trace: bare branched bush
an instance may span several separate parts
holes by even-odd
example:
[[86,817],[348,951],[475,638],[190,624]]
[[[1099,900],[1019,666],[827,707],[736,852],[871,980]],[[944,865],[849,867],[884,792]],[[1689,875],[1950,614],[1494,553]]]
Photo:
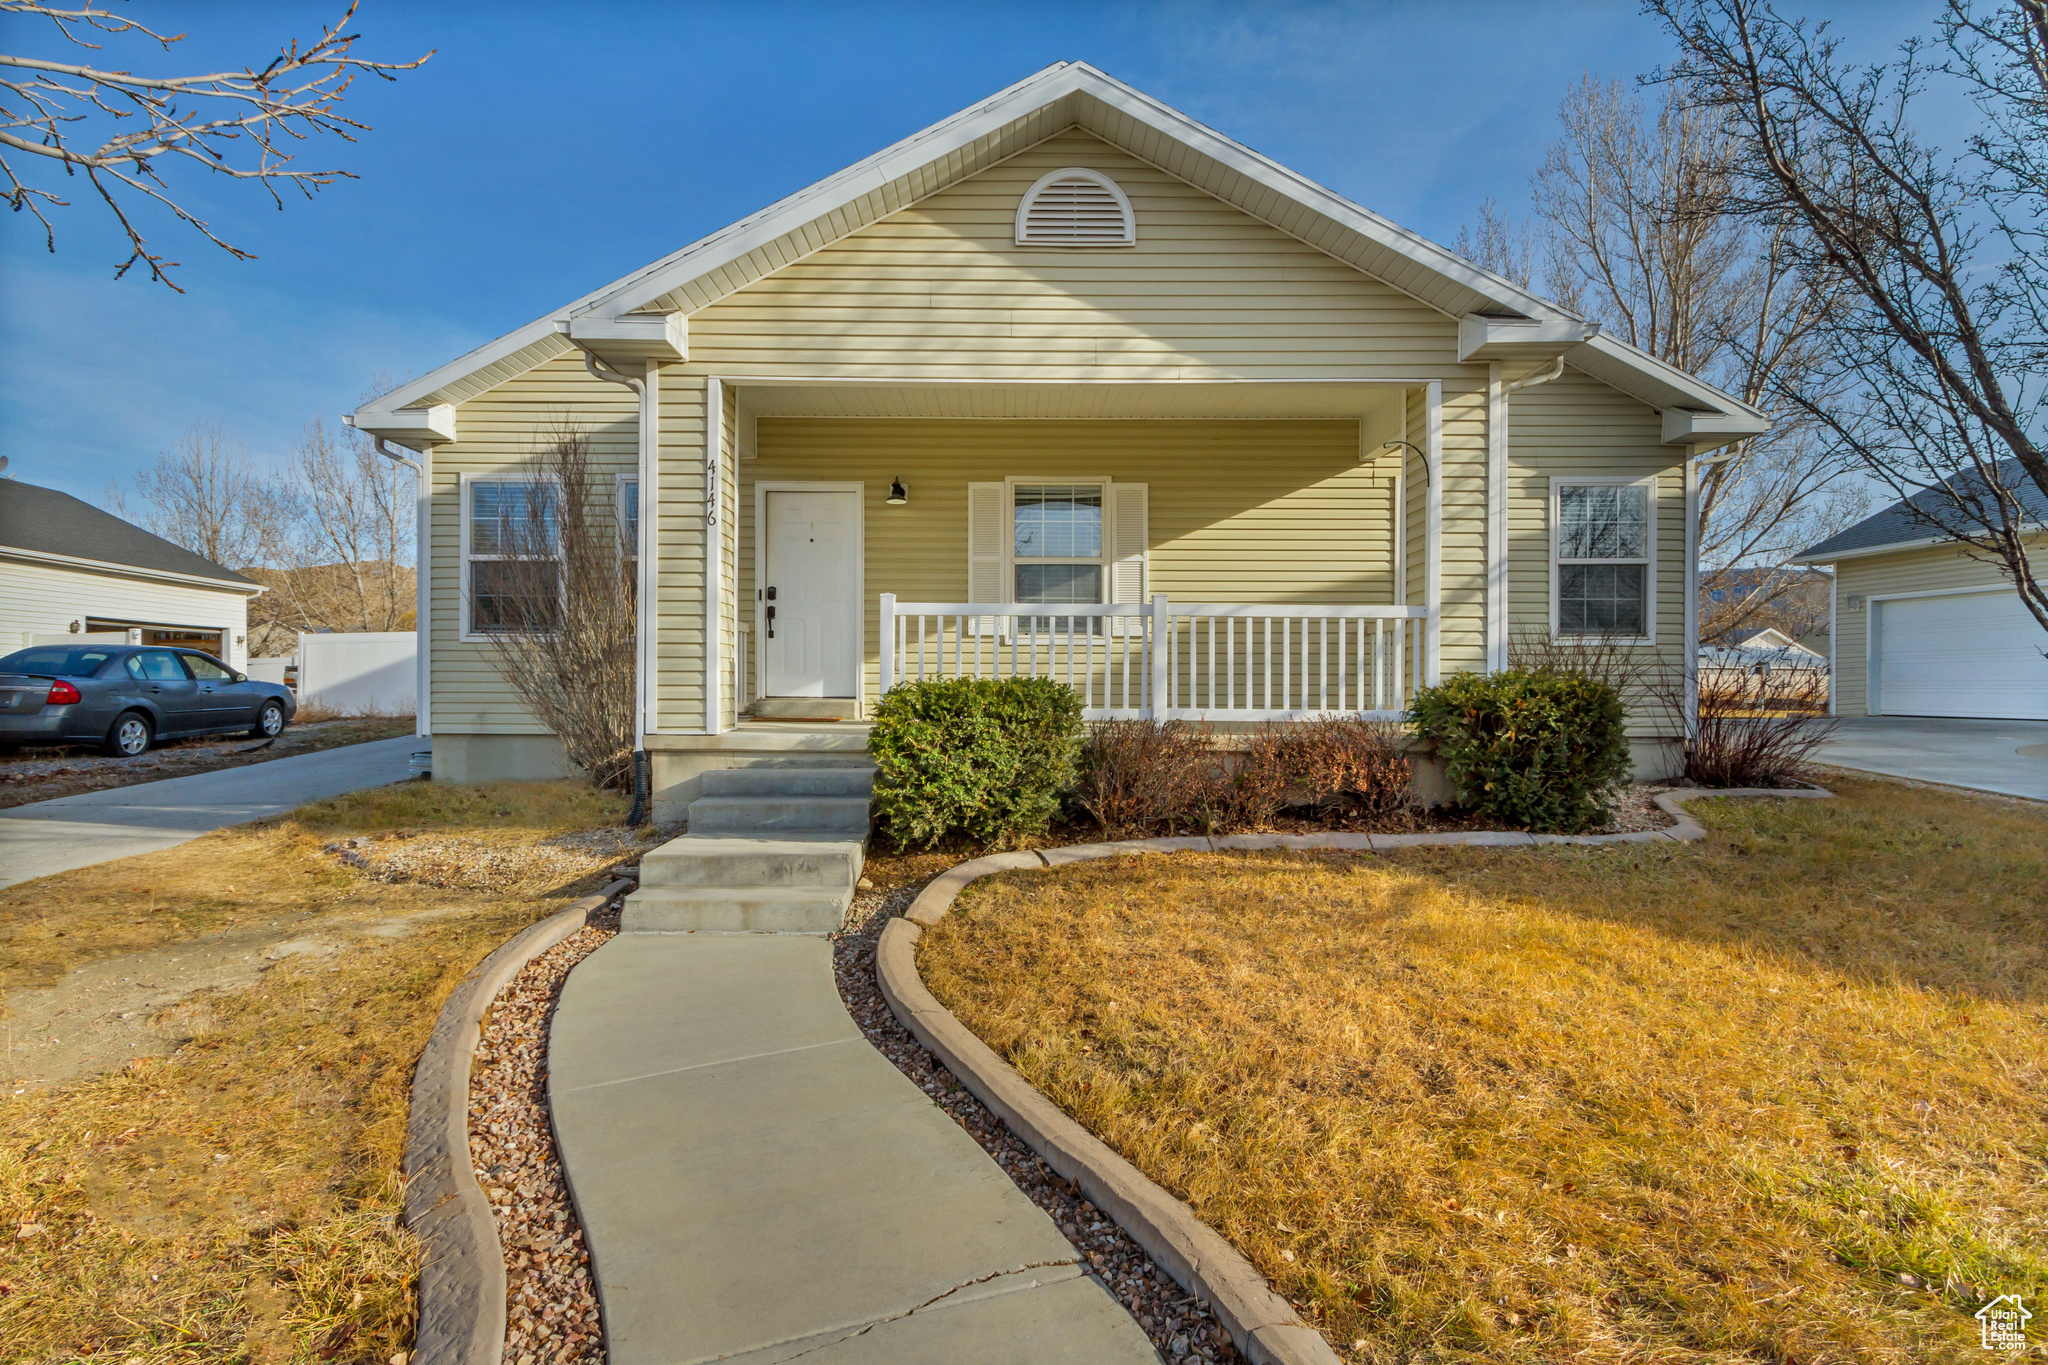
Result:
[[1073,803],[1109,832],[1119,835],[1163,833],[1185,825],[1192,805],[1215,787],[1216,754],[1206,727],[1183,721],[1158,722],[1132,719],[1095,723],[1084,748],[1079,782],[1073,794]]
[[549,433],[523,478],[477,484],[472,492],[470,605],[472,630],[490,640],[498,673],[538,720],[559,737],[571,762],[602,787],[622,788],[630,781],[634,732],[636,597],[633,562],[622,552],[623,535],[614,521],[612,479],[594,466],[590,442],[580,430],[568,426]]
[[1215,833],[1266,828],[1287,811],[1327,820],[1393,815],[1411,805],[1412,764],[1405,753],[1406,736],[1396,726],[1344,716],[1328,716],[1292,724],[1265,726],[1238,748],[1223,748],[1205,726],[1179,721],[1123,720],[1093,725],[1073,802],[1112,834]]
[[1668,694],[1678,669],[1654,649],[1635,644],[1632,639],[1608,636],[1554,637],[1546,631],[1517,631],[1510,633],[1508,667],[1514,670],[1580,674],[1612,686],[1628,705],[1655,704]]
[[[1775,670],[1768,675],[1725,670],[1700,686],[1697,721],[1685,744],[1685,776],[1708,787],[1783,787],[1801,785],[1800,771],[1809,763],[1812,754],[1838,724],[1827,714],[1827,678],[1819,670]],[[1682,704],[1682,683],[1675,694],[1666,694],[1673,705]]]

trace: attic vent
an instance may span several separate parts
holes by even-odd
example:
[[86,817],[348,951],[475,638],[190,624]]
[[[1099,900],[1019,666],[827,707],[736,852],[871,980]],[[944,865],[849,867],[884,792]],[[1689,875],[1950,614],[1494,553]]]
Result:
[[1077,247],[1127,246],[1135,244],[1135,222],[1129,199],[1113,181],[1093,170],[1071,167],[1053,171],[1036,182],[1024,196],[1018,208],[1015,235],[1018,245]]

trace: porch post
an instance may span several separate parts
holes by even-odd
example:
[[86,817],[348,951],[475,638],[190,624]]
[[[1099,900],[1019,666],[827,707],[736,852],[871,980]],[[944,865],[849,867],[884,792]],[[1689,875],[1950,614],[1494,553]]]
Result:
[[1427,612],[1424,657],[1425,684],[1433,686],[1441,681],[1442,586],[1441,581],[1443,497],[1442,480],[1443,438],[1442,385],[1441,380],[1428,383],[1426,406],[1426,467],[1427,478],[1426,527],[1425,602]]
[[1163,721],[1171,718],[1171,674],[1168,652],[1172,634],[1170,603],[1167,594],[1156,594],[1152,597],[1148,637],[1150,649],[1150,718]]
[[881,695],[886,694],[892,685],[896,669],[895,648],[896,625],[895,620],[896,594],[884,593],[879,596],[878,620],[880,635],[878,665],[878,703]]
[[[432,735],[431,701],[432,655],[431,603],[432,599],[432,445],[424,445],[419,455],[416,477],[416,704],[415,736],[426,739]],[[461,567],[458,563],[458,597],[460,593]]]
[[655,529],[658,515],[659,361],[647,360],[640,396],[641,405],[637,459],[638,519],[635,548],[637,571],[636,649],[635,753],[645,750],[645,734],[659,730],[655,703],[656,555],[659,539]]
[[720,631],[722,575],[722,528],[720,524],[720,460],[723,431],[723,383],[716,375],[706,378],[704,430],[703,495],[704,519],[703,592],[703,676],[704,734],[719,734],[722,730],[721,686],[722,668]]

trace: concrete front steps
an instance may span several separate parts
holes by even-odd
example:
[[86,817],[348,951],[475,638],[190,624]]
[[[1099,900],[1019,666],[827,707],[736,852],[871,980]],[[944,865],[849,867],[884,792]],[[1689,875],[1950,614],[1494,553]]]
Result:
[[626,899],[621,930],[630,933],[703,931],[825,934],[840,929],[863,864],[873,770],[869,765],[808,767],[762,766],[708,771],[702,775],[703,794],[688,807],[688,832],[643,856],[640,887]]

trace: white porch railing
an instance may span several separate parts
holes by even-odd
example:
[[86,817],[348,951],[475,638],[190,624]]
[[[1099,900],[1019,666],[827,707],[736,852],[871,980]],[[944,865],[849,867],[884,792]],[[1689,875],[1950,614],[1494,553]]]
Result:
[[880,686],[884,692],[901,681],[931,678],[1037,676],[1064,682],[1081,695],[1086,719],[1169,718],[1227,721],[1287,720],[1338,712],[1395,720],[1425,678],[1427,607],[1173,603],[1162,594],[1148,604],[1080,605],[898,602],[894,594],[881,594]]

